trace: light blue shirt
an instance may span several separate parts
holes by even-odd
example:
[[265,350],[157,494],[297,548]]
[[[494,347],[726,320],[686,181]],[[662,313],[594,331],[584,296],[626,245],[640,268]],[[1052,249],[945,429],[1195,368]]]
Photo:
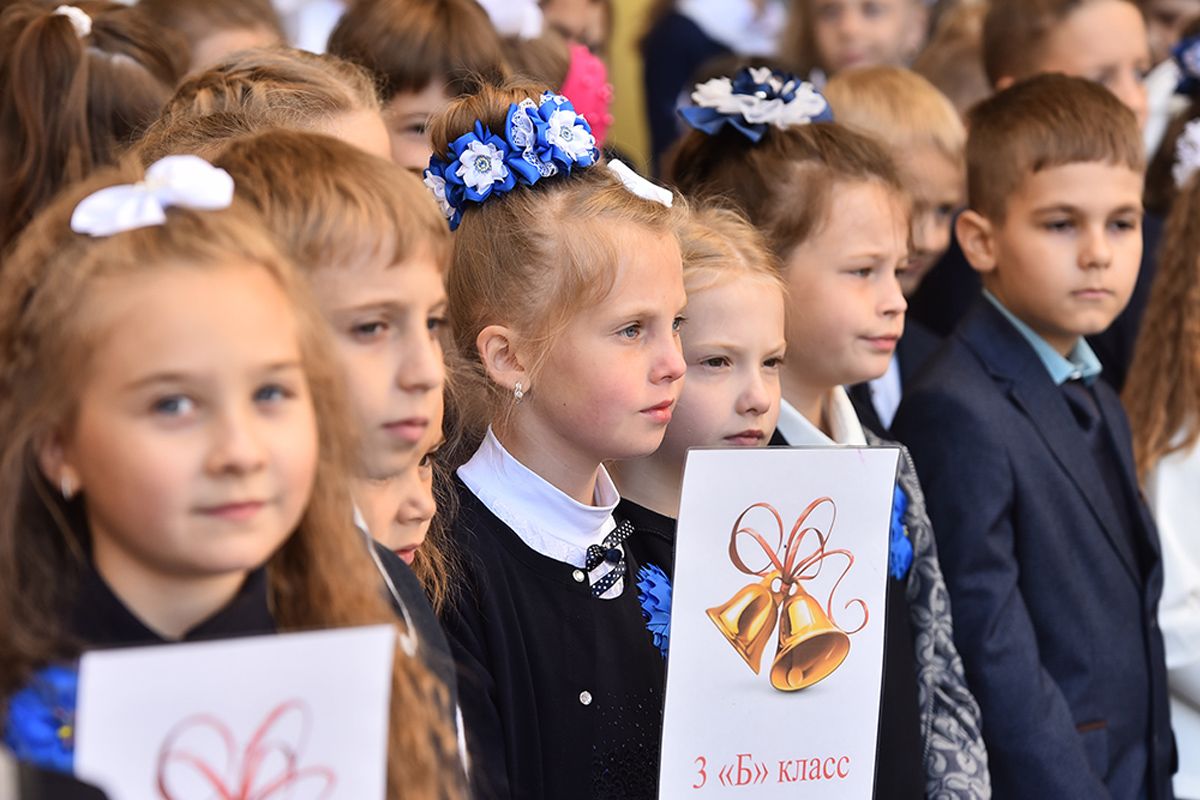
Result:
[[1100,374],[1102,369],[1101,363],[1082,335],[1068,356],[1064,357],[1030,327],[1011,312],[993,295],[984,288],[983,295],[995,308],[1001,312],[1031,346],[1056,385],[1061,385],[1069,381],[1081,379],[1090,386]]

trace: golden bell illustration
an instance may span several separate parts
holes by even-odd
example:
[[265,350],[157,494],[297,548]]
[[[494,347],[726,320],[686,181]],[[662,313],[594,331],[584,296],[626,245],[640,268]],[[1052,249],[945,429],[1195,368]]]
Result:
[[759,583],[746,585],[724,604],[708,609],[706,613],[738,653],[756,674],[760,671],[761,660],[779,615],[779,593],[772,590],[772,583],[781,577],[778,571],[772,571]]
[[835,671],[847,657],[850,648],[848,635],[832,623],[818,602],[795,583],[795,593],[788,596],[784,602],[779,628],[779,642],[778,651],[770,671],[770,681],[775,688],[784,691],[796,691],[815,684]]

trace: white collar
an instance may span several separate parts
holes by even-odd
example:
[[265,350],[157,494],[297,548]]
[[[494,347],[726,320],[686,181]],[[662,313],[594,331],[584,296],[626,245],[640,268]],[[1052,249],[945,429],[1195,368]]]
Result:
[[[612,514],[620,499],[615,485],[603,466],[599,467],[593,505],[580,504],[521,463],[504,448],[489,427],[483,442],[469,461],[458,469],[457,473],[467,487],[493,514],[506,524],[530,547],[545,556],[579,567],[585,566],[587,546],[600,543],[616,526]],[[603,564],[593,572],[593,581],[608,570],[608,566]],[[615,596],[620,594],[620,581],[609,591]]]
[[769,56],[777,53],[778,39],[787,19],[787,12],[783,3],[771,0],[759,8],[757,4],[749,0],[680,0],[677,7],[678,13],[689,18],[710,38],[728,47],[740,55]]
[[849,397],[844,388],[839,386],[831,390],[826,408],[833,433],[832,438],[811,422],[793,406],[785,400],[781,400],[781,408],[777,428],[790,445],[816,445],[820,446],[837,445],[867,446],[866,436]]

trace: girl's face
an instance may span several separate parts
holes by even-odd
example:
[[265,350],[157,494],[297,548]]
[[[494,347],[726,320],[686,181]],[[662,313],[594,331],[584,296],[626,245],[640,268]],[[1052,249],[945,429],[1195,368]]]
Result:
[[787,324],[788,374],[804,385],[823,391],[834,386],[854,384],[881,376],[886,370],[903,329],[906,304],[896,275],[907,259],[908,216],[898,196],[873,180],[834,185],[829,207],[836,210],[814,236],[794,249],[786,263],[785,274],[792,305]]
[[440,334],[445,325],[446,298],[441,271],[431,256],[420,250],[402,264],[388,265],[379,262],[319,269],[311,278],[324,317],[333,328],[335,351],[349,389],[349,396],[358,425],[364,475],[371,480],[388,480],[413,467],[424,453],[418,448],[440,417],[444,367]]
[[1140,128],[1145,126],[1148,114],[1148,103],[1144,78],[1152,66],[1143,16],[1137,5],[1126,0],[1094,0],[1079,6],[1050,31],[1042,48],[1036,72],[1059,72],[1092,80],[1104,86],[1134,112]]
[[240,575],[265,563],[297,526],[310,496],[317,465],[318,436],[313,404],[301,358],[298,323],[287,296],[265,269],[240,263],[215,269],[174,268],[112,279],[99,287],[91,301],[101,331],[82,389],[76,418],[61,438],[61,474],[82,491],[97,568],[115,587],[123,576],[137,575],[140,585],[202,581]]
[[813,36],[822,67],[829,75],[850,67],[887,65],[902,66],[918,52],[924,38],[926,15],[918,0],[808,0],[812,5]]
[[676,411],[659,452],[681,463],[689,447],[718,446],[766,446],[778,420],[780,404],[780,370],[785,350],[785,304],[781,287],[763,278],[742,275],[688,295],[688,320],[681,336],[688,375]]
[[572,463],[587,464],[645,456],[658,449],[681,389],[685,367],[680,348],[679,332],[687,300],[682,279],[681,255],[674,237],[632,227],[620,233],[620,259],[614,284],[607,297],[576,314],[554,341],[514,418],[531,444]]
[[397,509],[386,534],[387,538],[380,540],[407,563],[412,564],[417,550],[424,542],[437,509],[436,500],[433,489],[433,464],[437,450],[444,441],[442,434],[442,405],[439,401],[436,418],[418,448],[421,454],[420,461],[400,474],[394,481]]
[[433,147],[427,131],[429,120],[445,108],[451,99],[440,81],[436,80],[419,92],[402,92],[397,94],[385,104],[384,115],[390,139],[391,159],[399,166],[419,173],[428,167]]

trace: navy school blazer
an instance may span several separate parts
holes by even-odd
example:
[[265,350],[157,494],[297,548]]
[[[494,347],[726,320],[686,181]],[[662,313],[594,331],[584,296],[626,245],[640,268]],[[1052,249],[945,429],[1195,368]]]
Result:
[[892,432],[910,448],[923,484],[955,616],[955,637],[972,691],[980,702],[994,790],[997,797],[1095,800],[1099,798],[1170,800],[1175,754],[1169,719],[1163,643],[1156,619],[1163,575],[1157,532],[1136,486],[1128,424],[1115,393],[1100,380],[1095,385],[1098,402],[1114,441],[1130,498],[1134,531],[1120,529],[1115,503],[1127,500],[1110,496],[1086,441],[1063,396],[1031,346],[997,309],[980,297],[951,336],[907,390]]

